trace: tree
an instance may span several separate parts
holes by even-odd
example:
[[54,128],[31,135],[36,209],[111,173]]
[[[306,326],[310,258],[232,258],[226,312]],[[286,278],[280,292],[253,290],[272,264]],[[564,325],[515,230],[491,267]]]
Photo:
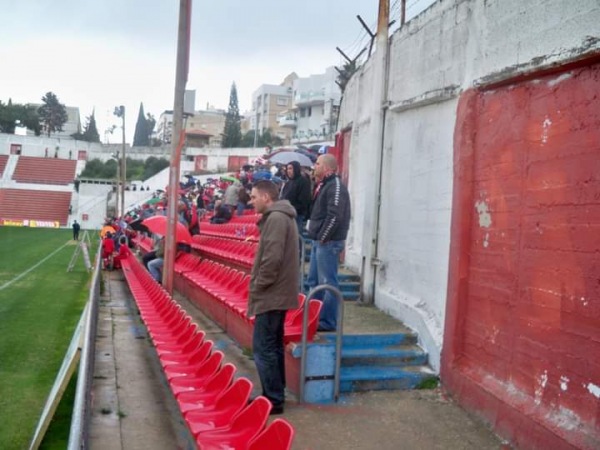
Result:
[[39,107],[38,112],[44,130],[48,137],[50,137],[51,133],[63,130],[63,125],[67,122],[68,117],[65,105],[60,103],[56,95],[52,92],[48,92],[42,98],[43,105]]
[[139,111],[135,129],[133,144],[134,147],[139,146],[148,146],[149,142],[147,128],[148,124],[144,112],[143,103],[140,103]]
[[[273,135],[270,129],[265,129],[262,134],[257,137],[256,143],[257,147],[264,147],[269,146],[274,147],[283,145],[283,140],[279,136]],[[241,147],[254,147],[254,130],[250,130],[246,132],[241,141]]]
[[86,124],[84,128],[84,133],[75,133],[71,135],[74,139],[79,140],[90,142],[100,142],[100,138],[97,129],[95,118],[95,113],[93,110],[92,115],[86,118]]
[[357,65],[355,60],[345,63],[341,70],[336,67],[336,69],[338,72],[338,76],[336,82],[340,88],[341,91],[344,92],[348,82],[352,76],[358,69]]
[[242,138],[241,131],[241,123],[239,111],[237,92],[235,82],[233,82],[231,87],[229,104],[224,127],[222,145],[223,148],[229,148],[240,147]]
[[36,107],[31,105],[13,104],[9,98],[8,104],[3,104],[0,100],[0,132],[10,134],[14,134],[16,127],[20,125],[33,131],[37,137],[41,134],[41,128],[39,116],[38,116]]

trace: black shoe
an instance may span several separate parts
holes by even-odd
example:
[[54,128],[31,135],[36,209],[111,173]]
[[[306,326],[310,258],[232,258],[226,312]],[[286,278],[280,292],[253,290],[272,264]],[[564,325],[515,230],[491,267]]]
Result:
[[321,327],[319,326],[317,330],[319,332],[335,332],[336,330],[334,327],[333,329],[329,328]]
[[281,405],[276,406],[274,405],[271,410],[269,415],[279,415],[284,413],[284,407],[285,406]]

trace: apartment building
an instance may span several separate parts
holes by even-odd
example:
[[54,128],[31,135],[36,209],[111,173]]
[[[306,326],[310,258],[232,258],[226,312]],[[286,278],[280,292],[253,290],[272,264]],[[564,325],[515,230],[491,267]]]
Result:
[[290,108],[280,113],[277,120],[280,127],[290,130],[292,134],[291,139],[291,144],[307,144],[320,142],[333,141],[334,137],[341,98],[341,91],[335,82],[337,74],[333,66],[326,69],[325,73],[296,78],[293,83],[293,103]]
[[278,118],[282,112],[290,109],[293,103],[293,83],[298,78],[295,73],[291,73],[278,85],[262,84],[252,95],[252,109],[250,119],[250,129],[257,130],[259,134],[268,129],[270,129],[273,136],[277,136],[283,140],[284,144],[289,144],[292,134],[292,130],[287,127],[282,127],[278,122]]

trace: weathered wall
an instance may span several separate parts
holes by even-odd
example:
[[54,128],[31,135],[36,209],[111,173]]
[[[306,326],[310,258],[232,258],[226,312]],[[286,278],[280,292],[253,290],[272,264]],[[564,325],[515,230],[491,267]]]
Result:
[[[376,304],[403,320],[418,331],[431,356],[434,368],[439,369],[439,359],[442,342],[449,243],[449,217],[451,205],[452,167],[449,162],[453,153],[452,132],[458,95],[465,89],[575,58],[600,46],[598,40],[599,4],[594,0],[584,0],[574,5],[565,0],[484,2],[472,0],[437,1],[430,9],[409,22],[391,37],[387,96],[389,104],[385,126],[385,152],[395,155],[391,158],[385,155],[380,232],[388,242],[382,239],[378,248],[386,250],[380,257],[384,266],[376,288]],[[352,128],[349,189],[352,197],[353,219],[347,244],[347,264],[359,271],[375,231],[373,207],[376,197],[374,156],[381,148],[372,126],[375,82],[374,56],[354,76],[346,89],[340,115],[339,129]],[[420,157],[417,167],[406,170],[407,158]],[[389,186],[402,185],[402,194]],[[386,276],[386,272],[403,275],[399,278]],[[398,229],[403,229],[403,238],[396,237]]]
[[[454,196],[459,195],[452,178],[459,162],[453,160],[460,145],[475,138],[480,130],[471,128],[472,135],[457,137],[457,108],[464,92],[473,88],[494,91],[501,83],[588,58],[600,50],[600,3],[596,0],[584,0],[575,3],[562,0],[518,1],[440,0],[422,14],[405,25],[391,38],[383,151],[373,123],[379,100],[371,94],[378,89],[373,57],[352,79],[345,92],[340,117],[339,129],[351,129],[349,189],[352,197],[353,217],[347,244],[347,264],[360,271],[368,248],[379,231],[378,251],[373,256],[381,262],[375,276],[375,303],[418,331],[423,345],[429,352],[433,368],[440,369],[442,346],[446,350],[445,338],[459,333],[468,319],[463,310],[448,311],[447,285],[449,272],[458,264],[456,258],[450,261],[451,223]],[[550,414],[564,426],[598,427],[591,418],[598,410],[598,383],[582,379],[593,374],[594,366],[580,358],[583,367],[577,375],[554,374],[555,394],[565,395],[560,376],[578,380],[577,397],[586,405],[583,411],[577,409],[574,402],[555,402],[556,396],[551,393],[541,399],[549,416],[518,428],[523,416],[508,414],[517,398],[527,398],[530,392],[507,382],[506,372],[492,370],[488,375],[501,381],[500,386],[513,386],[502,400],[507,407],[501,412],[491,400],[498,392],[472,393],[467,382],[454,391],[462,402],[483,413],[505,435],[515,439],[526,448],[540,446],[551,435]],[[375,155],[382,150],[381,210],[379,230],[373,217],[374,205],[377,199]],[[500,124],[510,128],[517,115],[530,116],[528,105],[536,99],[522,97],[518,106]],[[588,340],[597,339],[584,315],[568,315],[574,326],[581,326]],[[535,384],[540,376],[525,357],[519,361],[521,375]],[[597,100],[598,89],[589,87],[579,94]],[[453,329],[444,333],[446,314],[454,314]],[[575,115],[579,107],[574,102],[563,104],[563,110]],[[588,233],[579,237],[593,247],[596,241]],[[560,437],[571,439],[579,430],[572,428]],[[497,361],[498,367],[514,364],[515,359]],[[490,130],[502,134],[501,125],[487,124]],[[474,114],[468,102],[462,106],[464,114]],[[541,163],[536,169],[540,178],[547,167]],[[509,307],[499,307],[505,314],[515,312]],[[462,286],[467,281],[457,276],[455,282]],[[583,421],[565,420],[573,414]],[[464,301],[463,296],[456,294],[457,305]],[[576,160],[568,164],[590,164]],[[485,341],[476,348],[485,350]],[[493,141],[497,136],[491,133],[488,138]],[[572,175],[565,174],[566,179],[575,180]],[[365,260],[368,273],[370,257]],[[542,101],[542,109],[550,106]],[[464,238],[466,230],[457,234]],[[558,323],[564,324],[566,314]]]

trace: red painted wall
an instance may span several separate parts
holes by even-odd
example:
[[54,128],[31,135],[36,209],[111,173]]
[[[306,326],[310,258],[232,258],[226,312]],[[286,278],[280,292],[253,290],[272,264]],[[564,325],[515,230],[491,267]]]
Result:
[[600,448],[600,64],[588,62],[585,66],[479,91],[468,91],[460,98],[455,136],[455,173],[448,301],[441,374],[448,391],[466,406],[484,415],[498,432],[522,448]]

